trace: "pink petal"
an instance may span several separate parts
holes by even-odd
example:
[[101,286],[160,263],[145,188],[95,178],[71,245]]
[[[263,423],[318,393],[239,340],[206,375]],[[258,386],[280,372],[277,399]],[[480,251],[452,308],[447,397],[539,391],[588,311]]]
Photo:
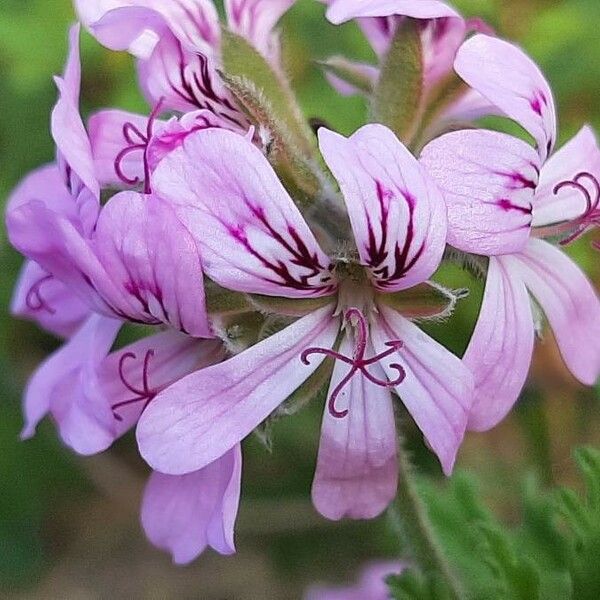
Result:
[[596,290],[578,266],[560,250],[542,240],[532,239],[523,253],[514,257],[515,267],[511,267],[511,272],[516,272],[539,303],[547,317],[566,365],[575,377],[585,385],[594,385],[600,374],[600,302]]
[[62,440],[78,453],[88,455],[103,451],[135,425],[145,407],[159,391],[199,368],[205,367],[221,361],[224,357],[223,345],[215,340],[197,340],[173,331],[167,331],[143,339],[108,355],[104,353],[95,361],[87,362],[62,389],[60,396],[53,404],[53,413],[59,422]]
[[432,179],[389,129],[381,125],[366,125],[348,139],[321,127],[319,131],[321,152],[340,185],[348,210],[361,260],[369,268],[376,287],[391,292],[409,288],[428,279],[438,268],[446,243],[446,208],[441,194]]
[[225,7],[229,28],[234,32],[244,37],[260,52],[267,58],[278,62],[279,52],[278,36],[273,31],[277,23],[296,1],[294,0],[272,0],[268,2],[261,0],[225,0]]
[[382,17],[396,15],[406,16],[418,19],[428,19],[446,17],[459,17],[460,15],[446,3],[438,0],[362,0],[358,2],[354,0],[334,0],[327,10],[327,19],[334,24],[340,24],[359,17]]
[[439,123],[450,123],[474,121],[485,116],[496,115],[502,114],[496,106],[478,92],[474,90],[470,89],[448,106],[442,113],[437,121]]
[[391,309],[379,306],[380,315],[372,330],[372,338],[376,352],[382,352],[388,349],[384,343],[389,340],[402,340],[404,347],[382,364],[389,377],[397,377],[397,372],[389,365],[396,361],[405,369],[406,377],[395,389],[433,450],[439,458],[445,475],[449,475],[452,471],[458,449],[463,439],[473,399],[473,377],[462,361],[445,348],[424,333],[416,326]]
[[311,231],[265,157],[250,141],[231,132],[217,129],[208,129],[191,134],[180,147],[163,160],[154,173],[152,185],[157,194],[169,202],[179,218],[195,238],[201,250],[206,273],[219,284],[232,290],[293,298],[329,294],[334,290],[330,261],[320,248]]
[[553,95],[549,85],[537,65],[519,48],[505,41],[479,33],[463,44],[458,53],[454,67],[460,77],[528,131],[536,141],[543,162],[551,152],[557,137],[556,113]]
[[[397,439],[394,414],[389,389],[372,384],[361,374],[357,372],[338,397],[338,409],[349,411],[345,418],[333,417],[326,406],[322,424],[319,453],[312,491],[312,499],[317,510],[325,517],[334,520],[343,518],[362,519],[374,518],[383,512],[395,496],[397,487]],[[329,390],[329,395],[347,374],[350,366],[338,360],[335,367]],[[340,353],[352,357],[353,345],[347,334],[341,345]],[[371,374],[382,381],[386,381],[386,376],[377,364],[370,368]]]
[[175,564],[187,564],[199,556],[209,545],[222,554],[231,554],[235,552],[233,538],[239,500],[241,477],[241,450],[239,444],[222,457],[200,470],[184,475],[176,476],[153,472],[146,487],[142,504],[141,519],[146,534],[153,545],[171,552]]
[[494,427],[505,417],[517,400],[525,383],[531,362],[534,342],[534,326],[529,295],[523,282],[514,271],[512,257],[491,257],[489,264],[485,290],[478,320],[463,360],[475,377],[475,397],[468,424],[470,430],[485,431]]
[[427,145],[422,153],[421,162],[435,180],[444,194],[448,208],[449,233],[448,243],[461,250],[482,255],[491,255],[515,252],[524,248],[530,234],[533,194],[538,181],[539,160],[536,153],[528,144],[506,134],[484,130],[466,130],[446,134]]
[[[125,292],[138,305],[137,318],[145,322],[162,322],[196,337],[211,337],[205,306],[202,265],[197,246],[190,233],[184,228],[168,205],[160,199],[131,192],[124,192],[113,197],[104,209],[98,223],[95,241],[97,255],[111,280],[121,282],[120,297]],[[111,282],[104,278],[97,286],[110,292]],[[157,239],[165,242],[157,244]]]
[[141,454],[152,467],[165,473],[176,475],[192,472],[208,465],[240,442],[315,371],[322,360],[319,356],[307,367],[300,362],[300,353],[309,346],[332,348],[339,328],[339,320],[332,317],[333,308],[328,306],[301,319],[292,325],[228,360],[190,375],[158,395],[141,417],[137,430],[138,442]]
[[[88,127],[96,175],[102,186],[115,185],[123,186],[123,182],[115,170],[116,159],[121,152],[131,145],[124,135],[124,128],[128,122],[145,136],[147,132],[148,117],[119,110],[103,110],[93,115],[89,120]],[[128,178],[143,181],[144,177],[143,148],[141,150],[127,154],[120,164],[123,171]],[[143,140],[139,138],[139,143],[144,144]],[[131,139],[138,140],[137,136]]]
[[62,337],[70,337],[89,315],[90,309],[60,281],[56,279],[33,261],[26,261],[16,284],[11,304],[11,313],[16,316],[32,320],[48,331]]
[[98,214],[100,189],[95,174],[90,143],[79,113],[80,70],[79,63],[79,26],[74,26],[70,33],[70,50],[64,78],[55,78],[59,93],[59,98],[53,110],[51,118],[51,132],[57,147],[59,165],[66,183],[72,196],[77,199],[81,223],[86,231],[92,230]]
[[44,361],[31,378],[25,391],[24,406],[25,425],[21,435],[22,439],[29,439],[34,435],[37,425],[51,409],[56,392],[63,382],[80,370],[87,361],[92,361],[104,352],[108,352],[121,326],[121,322],[92,314],[73,337],[58,350]]
[[579,174],[583,172],[590,173],[600,180],[600,152],[594,131],[591,127],[586,125],[581,129],[577,135],[568,142],[558,151],[551,156],[542,169],[539,183],[534,200],[533,226],[540,226],[563,222],[574,219],[582,215],[587,207],[585,198],[581,192],[569,187],[561,189],[557,194],[554,193],[555,187],[562,182],[572,180]]

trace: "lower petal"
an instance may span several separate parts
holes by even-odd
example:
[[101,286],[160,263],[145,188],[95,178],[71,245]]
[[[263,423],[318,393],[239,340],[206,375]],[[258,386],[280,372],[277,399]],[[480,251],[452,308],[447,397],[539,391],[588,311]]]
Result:
[[217,459],[243,439],[312,374],[324,358],[320,356],[307,367],[300,362],[301,352],[309,346],[332,348],[339,329],[339,320],[332,317],[333,307],[329,306],[318,310],[247,350],[220,364],[197,371],[161,392],[143,414],[138,425],[137,436],[141,454],[152,467],[164,473],[179,475],[198,470]]
[[[313,503],[318,511],[327,518],[337,520],[342,518],[363,519],[374,518],[384,511],[395,496],[397,487],[397,440],[394,413],[389,389],[375,385],[357,372],[338,397],[340,408],[347,409],[349,414],[342,418],[335,418],[326,407],[322,425],[319,452],[312,492]],[[350,366],[338,360],[335,367],[329,390],[330,395],[347,374]],[[354,347],[346,335],[340,350],[343,355],[351,356]],[[380,366],[375,365],[370,368],[371,375],[385,382],[386,377]]]
[[492,258],[490,260],[484,296],[476,326],[464,357],[464,361],[475,377],[475,398],[468,425],[471,430],[484,431],[497,425],[506,415],[517,400],[526,380],[531,362],[534,342],[534,325],[529,295],[524,283],[511,266],[511,258]]
[[568,368],[578,380],[587,385],[595,384],[600,374],[600,301],[594,288],[588,279],[578,266],[559,249],[542,240],[532,239],[523,253],[513,258],[520,277],[525,283],[544,311],[553,330],[562,356]]
[[380,315],[372,328],[373,342],[377,353],[389,349],[384,345],[387,340],[400,340],[405,344],[396,354],[382,364],[388,376],[392,378],[397,376],[397,372],[391,368],[390,363],[398,362],[407,375],[395,389],[424,435],[427,441],[440,460],[444,473],[448,476],[452,471],[458,449],[463,439],[473,399],[473,377],[463,362],[448,350],[424,333],[415,325],[387,307],[380,306]]
[[141,521],[147,536],[154,545],[170,552],[176,564],[185,564],[191,562],[209,545],[222,554],[231,554],[235,552],[233,537],[239,499],[241,478],[241,450],[238,445],[221,458],[199,470],[185,475],[176,476],[153,472],[145,489],[141,512]]

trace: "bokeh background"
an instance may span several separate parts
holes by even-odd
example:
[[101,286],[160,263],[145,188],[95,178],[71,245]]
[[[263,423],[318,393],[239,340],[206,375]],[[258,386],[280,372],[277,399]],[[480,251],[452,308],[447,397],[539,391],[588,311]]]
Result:
[[[33,441],[19,442],[21,393],[30,372],[58,343],[29,323],[13,320],[8,313],[11,291],[22,260],[7,244],[5,230],[0,228],[0,594],[4,598],[125,598],[298,599],[307,585],[316,581],[339,582],[352,579],[357,566],[364,560],[398,554],[401,542],[392,536],[386,517],[367,523],[329,523],[312,511],[309,494],[316,453],[321,406],[314,406],[275,426],[271,453],[253,438],[246,444],[243,495],[237,536],[238,554],[230,559],[209,552],[187,569],[174,567],[167,556],[149,547],[138,524],[138,504],[147,469],[137,457],[132,437],[126,438],[105,454],[85,460],[72,455],[58,442],[51,423],[44,423]],[[518,489],[531,473],[545,485],[560,483],[577,484],[569,454],[575,445],[600,443],[598,391],[580,388],[564,369],[550,334],[538,345],[531,381],[517,409],[498,429],[483,435],[469,434],[459,457],[459,468],[474,475],[491,508],[509,524],[519,521]],[[48,116],[57,96],[51,76],[60,72],[65,58],[67,29],[74,17],[70,0],[1,0],[0,5],[0,201],[3,205],[12,187],[29,170],[53,159]],[[468,15],[483,15],[503,36],[519,41],[540,64],[553,85],[558,101],[563,142],[586,121],[600,128],[600,2],[594,0],[458,0],[454,3]],[[300,0],[282,23],[288,69],[308,117],[319,117],[348,134],[366,119],[363,100],[338,98],[326,84],[315,61],[337,53],[368,59],[372,55],[354,25],[334,29],[323,20],[323,7],[314,0]],[[105,105],[146,112],[147,108],[135,89],[133,63],[127,55],[107,52],[84,34],[82,109],[84,116]],[[458,352],[464,349],[474,322],[481,285],[447,268],[440,277],[471,286],[472,294],[454,316],[450,327],[432,326],[430,332]],[[600,263],[585,240],[571,250],[596,283],[600,282]],[[424,448],[416,431],[410,431],[411,448],[422,469],[441,481],[436,463]]]

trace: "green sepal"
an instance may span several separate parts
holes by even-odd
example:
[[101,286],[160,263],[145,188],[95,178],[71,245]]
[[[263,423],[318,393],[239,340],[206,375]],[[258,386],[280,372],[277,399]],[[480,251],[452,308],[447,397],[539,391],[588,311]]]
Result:
[[210,316],[227,316],[256,311],[246,294],[236,292],[223,288],[211,280],[205,279],[205,294],[206,310]]
[[406,17],[397,29],[387,54],[383,60],[378,81],[373,94],[371,108],[372,120],[390,127],[402,141],[408,144],[413,138],[418,129],[421,115],[424,89],[424,76],[423,51],[419,25],[415,20]]
[[358,68],[357,63],[340,56],[334,56],[318,63],[324,70],[345,82],[356,89],[356,93],[361,93],[368,96],[373,93],[374,85],[374,81]]
[[254,309],[267,314],[273,314],[292,317],[302,317],[323,307],[332,302],[331,297],[305,298],[289,298],[277,297],[254,294],[247,296]]

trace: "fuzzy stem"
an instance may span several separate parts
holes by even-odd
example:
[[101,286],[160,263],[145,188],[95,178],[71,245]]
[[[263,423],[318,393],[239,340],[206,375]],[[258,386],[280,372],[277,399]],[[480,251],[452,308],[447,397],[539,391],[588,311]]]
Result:
[[403,446],[403,441],[400,437],[399,452],[399,477],[397,498],[394,507],[394,516],[404,540],[407,544],[411,560],[425,573],[434,573],[445,582],[453,600],[461,600],[466,597],[462,585],[457,579],[445,557],[437,539],[427,512],[427,507],[419,495],[418,488],[414,475],[414,468]]

